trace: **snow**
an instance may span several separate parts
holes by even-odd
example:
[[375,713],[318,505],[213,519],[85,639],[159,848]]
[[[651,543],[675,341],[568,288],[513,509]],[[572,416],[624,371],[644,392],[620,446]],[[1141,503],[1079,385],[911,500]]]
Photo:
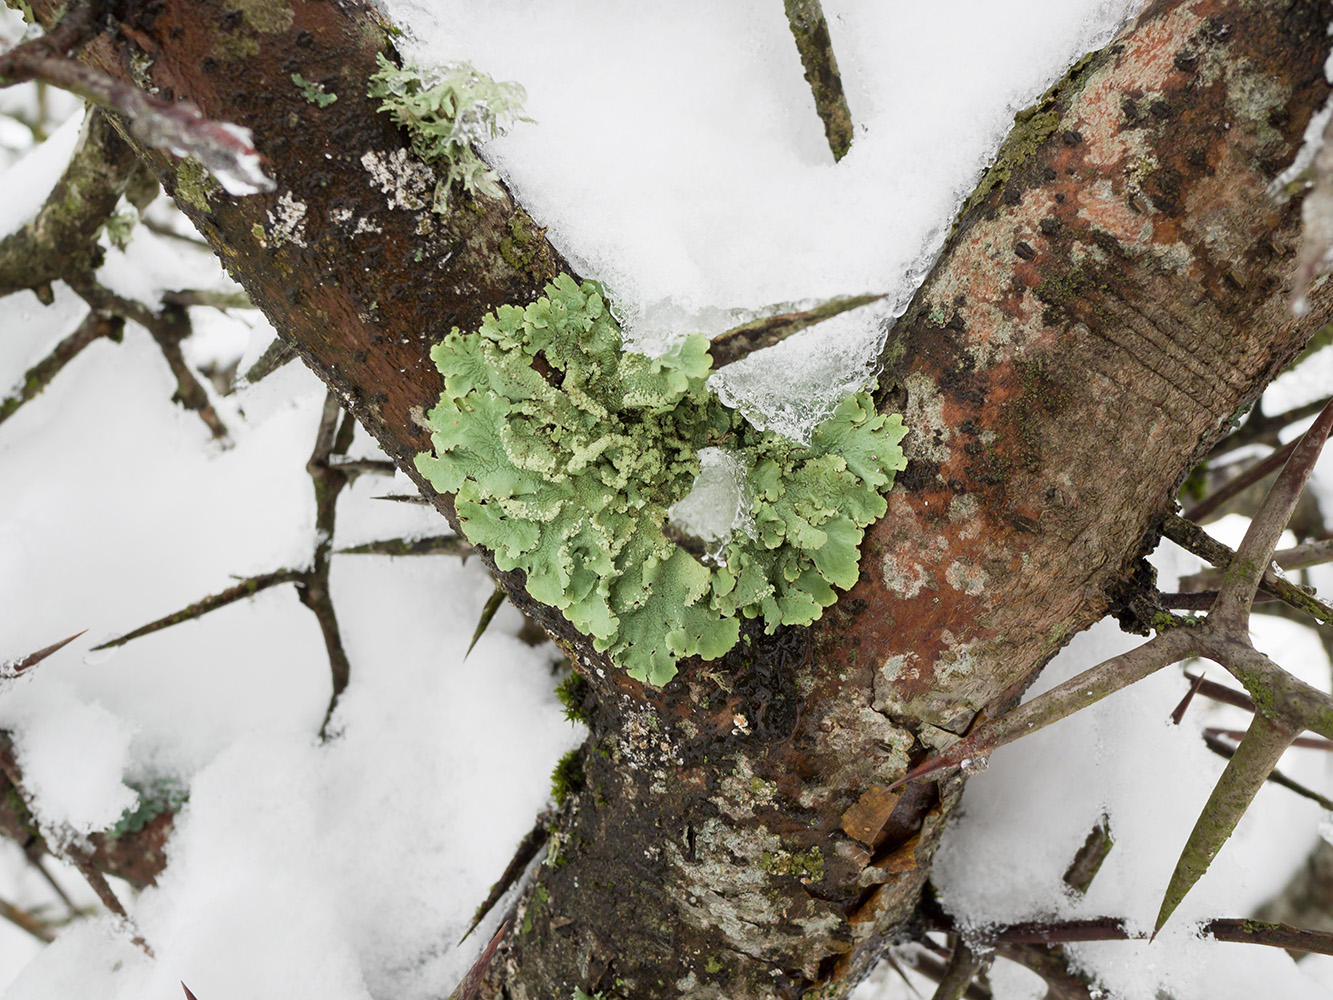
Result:
[[[90,646],[231,585],[235,577],[306,564],[315,538],[311,485],[305,471],[325,392],[297,362],[215,405],[231,432],[231,446],[218,446],[198,418],[169,402],[175,384],[146,332],[129,324],[123,344],[96,342],[0,432],[0,662],[88,627],[88,633],[0,694],[0,726],[10,729],[45,823],[74,837],[114,821],[143,784],[171,778],[189,787],[160,885],[136,895],[116,885],[155,960],[109,918],[73,922],[48,949],[0,923],[0,984],[5,1000],[175,1000],[183,979],[199,998],[420,999],[447,994],[494,928],[494,917],[463,947],[455,946],[474,908],[547,801],[550,766],[584,734],[564,721],[553,693],[552,650],[519,642],[520,616],[504,607],[469,657],[463,653],[492,585],[476,560],[335,556],[331,583],[353,672],[325,745],[315,739],[330,693],[320,631],[289,585],[102,655]],[[458,59],[525,86],[532,118],[484,152],[581,273],[604,282],[636,343],[648,350],[692,329],[715,333],[766,312],[801,309],[838,294],[884,293],[884,304],[842,315],[731,371],[718,389],[768,424],[799,437],[828,402],[814,390],[868,378],[884,330],[929,267],[956,209],[1020,109],[1134,9],[1133,0],[963,0],[937,5],[861,0],[825,4],[857,131],[850,155],[833,165],[777,2],[641,4],[612,0],[390,0],[390,11],[415,31],[411,54],[437,62]],[[1179,728],[1167,719],[1185,686],[1171,667],[1088,711],[995,753],[949,831],[934,873],[944,903],[964,925],[1107,914],[1149,924],[1170,867],[1221,764],[1198,741],[1199,726],[1245,722],[1197,703]],[[1117,997],[1333,996],[1333,961],[1294,963],[1281,951],[1197,941],[1191,920],[1245,914],[1302,861],[1322,822],[1317,807],[1271,787],[1157,941],[1077,945],[1076,956]],[[209,255],[139,231],[127,251],[109,250],[101,281],[148,302],[175,287],[233,290]],[[412,490],[402,475],[357,480],[340,500],[337,545],[444,530],[432,511],[374,498]],[[0,382],[11,384],[84,316],[82,304],[60,285],[51,307],[14,295],[0,346]],[[249,366],[273,339],[257,312],[192,309],[191,363]],[[40,205],[78,135],[75,121],[6,172],[0,231],[16,227]],[[1257,643],[1319,686],[1327,684],[1329,663],[1305,630],[1257,617]],[[1060,883],[1069,859],[1104,812],[1117,843],[1087,894],[1075,899]],[[53,898],[13,845],[0,841],[0,899],[34,908]],[[1105,625],[1077,639],[1041,678],[1040,690],[1131,642]],[[1333,380],[1333,350],[1282,382],[1270,413],[1321,394]],[[1041,996],[1031,973],[998,962],[990,979],[997,1000]],[[1327,791],[1327,761],[1313,751],[1291,751],[1283,770]],[[910,996],[885,968],[858,990],[859,1000]],[[1196,569],[1185,556],[1162,554],[1164,575]],[[89,894],[67,869],[56,876],[82,906]],[[1321,497],[1333,496],[1329,461],[1315,473]],[[724,496],[714,507],[721,529],[737,526]],[[352,453],[374,458],[375,446],[359,434]],[[1214,526],[1233,543],[1244,522]],[[1333,570],[1312,574],[1327,594]]]

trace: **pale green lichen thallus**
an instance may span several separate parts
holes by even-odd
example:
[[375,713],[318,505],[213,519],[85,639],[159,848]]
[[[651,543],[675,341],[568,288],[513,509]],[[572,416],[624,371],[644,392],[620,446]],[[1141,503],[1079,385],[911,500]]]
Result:
[[[470,541],[491,549],[501,570],[523,570],[531,597],[556,609],[633,677],[659,686],[674,676],[680,656],[720,657],[739,641],[739,617],[762,618],[766,628],[808,624],[858,579],[859,546],[865,526],[884,514],[894,472],[906,466],[899,443],[905,431],[899,416],[878,415],[865,391],[849,396],[814,433],[809,447],[754,428],[705,387],[712,363],[707,338],[691,334],[659,359],[622,350],[621,333],[596,285],[561,275],[528,307],[502,306],[473,334],[455,330],[431,351],[446,386],[430,416],[434,453],[417,456],[417,467],[439,491],[455,494],[458,517]],[[746,531],[735,531],[715,567],[703,565],[662,533],[668,510],[688,493],[700,469],[697,452],[718,446],[744,458],[750,508]]]

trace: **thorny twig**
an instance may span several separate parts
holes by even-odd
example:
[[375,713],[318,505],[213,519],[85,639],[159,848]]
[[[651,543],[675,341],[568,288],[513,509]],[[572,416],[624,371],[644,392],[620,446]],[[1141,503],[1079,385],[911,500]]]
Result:
[[47,356],[25,372],[22,379],[0,403],[0,423],[4,422],[28,402],[43,392],[64,367],[89,345],[103,337],[117,342],[122,338],[124,322],[121,317],[93,310],[84,319],[74,331],[58,343]]
[[[92,854],[70,837],[61,849],[61,854],[84,878],[107,910],[122,920],[131,928],[133,942],[151,957],[152,951],[145,940],[133,928],[132,922],[101,871],[95,863]],[[31,815],[30,798],[25,791],[16,753],[8,733],[0,731],[0,770]]]
[[1253,647],[1248,634],[1249,612],[1283,529],[1297,502],[1333,425],[1333,406],[1331,402],[1296,445],[1228,566],[1226,578],[1207,617],[1194,627],[1179,627],[1161,632],[1139,647],[1096,666],[994,720],[986,722],[950,748],[909,771],[895,786],[950,767],[967,767],[973,759],[1089,705],[1164,666],[1191,656],[1204,655],[1228,669],[1262,707],[1228,765],[1186,844],[1166,892],[1155,927],[1159,929],[1215,856],[1284,750],[1306,728],[1333,739],[1333,698],[1299,681]]
[[177,389],[173,398],[182,405],[198,414],[217,440],[224,441],[228,438],[227,429],[211,403],[208,393],[185,360],[180,344],[192,334],[188,311],[184,306],[167,302],[158,313],[144,304],[117,294],[98,283],[91,273],[65,275],[66,282],[93,309],[115,315],[144,327],[153,338],[177,382]]

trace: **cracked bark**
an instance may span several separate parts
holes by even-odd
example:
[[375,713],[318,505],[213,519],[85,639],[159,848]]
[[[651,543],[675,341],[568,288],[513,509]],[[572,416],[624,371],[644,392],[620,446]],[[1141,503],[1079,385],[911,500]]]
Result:
[[[1307,119],[1329,93],[1322,72],[1330,5],[1253,0],[1160,0],[1117,42],[1083,62],[1023,119],[968,206],[933,273],[888,337],[880,405],[904,413],[910,462],[863,546],[862,580],[811,629],[753,635],[724,660],[688,664],[665,690],[648,690],[607,665],[559,616],[528,599],[516,574],[498,575],[520,609],[549,628],[590,682],[590,738],[581,755],[586,783],[556,814],[550,849],[561,861],[538,869],[482,994],[527,999],[601,990],[614,997],[842,997],[913,913],[944,821],[962,790],[958,775],[892,796],[882,790],[930,750],[1011,703],[1070,636],[1119,606],[1146,543],[1194,461],[1332,312],[1326,294],[1301,323],[1288,314],[1285,290],[1295,263],[1296,209],[1271,205],[1263,188],[1294,153]],[[546,278],[569,267],[540,235],[516,249],[508,223],[521,211],[509,200],[468,202],[444,218],[415,206],[411,187],[375,184],[362,157],[410,176],[404,139],[362,94],[387,35],[366,6],[299,1],[260,8],[215,0],[126,4],[118,33],[100,36],[83,57],[124,79],[132,56],[162,93],[192,99],[209,116],[249,126],[279,188],[273,196],[229,199],[158,152],[142,154],[276,328],[446,515],[450,508],[410,467],[427,438],[412,413],[435,402],[440,382],[426,352],[451,327],[471,328],[494,305],[532,300]],[[325,109],[307,103],[289,78],[295,71],[340,96]],[[298,226],[279,226],[278,203],[301,206]],[[33,4],[48,25],[57,4]]]

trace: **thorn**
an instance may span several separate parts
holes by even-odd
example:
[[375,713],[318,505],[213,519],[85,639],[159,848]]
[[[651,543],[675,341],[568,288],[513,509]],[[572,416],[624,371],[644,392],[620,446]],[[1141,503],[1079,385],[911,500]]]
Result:
[[456,988],[450,995],[448,1000],[474,1000],[480,990],[481,982],[493,961],[499,945],[509,925],[509,921],[505,921],[497,931],[480,956]]
[[506,597],[505,591],[497,586],[483,610],[480,619],[464,657],[465,661],[489,625]]
[[195,996],[187,986],[182,981],[180,985],[181,985],[187,1000],[198,1000]]
[[1170,715],[1174,725],[1180,725],[1185,713],[1193,699],[1204,683],[1205,675],[1201,672],[1198,676],[1192,679],[1192,683],[1186,694]]
[[62,640],[36,651],[21,659],[4,665],[3,674],[10,676],[17,675],[34,666],[75,639],[84,634],[88,630],[84,629]]

